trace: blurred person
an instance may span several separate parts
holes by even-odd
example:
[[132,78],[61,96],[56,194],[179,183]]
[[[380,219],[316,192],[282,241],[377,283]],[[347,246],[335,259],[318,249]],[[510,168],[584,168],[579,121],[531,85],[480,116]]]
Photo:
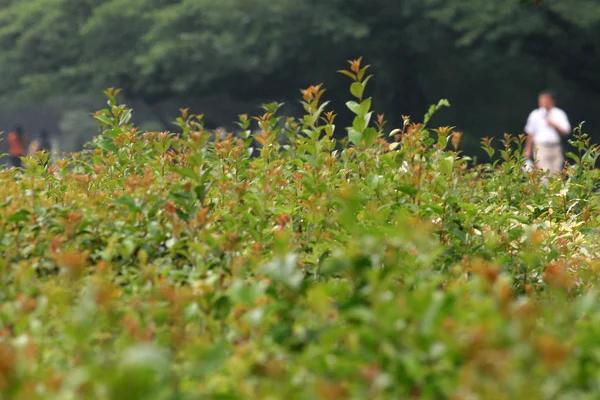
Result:
[[538,97],[538,102],[539,108],[531,112],[528,118],[525,130],[528,136],[525,147],[524,157],[529,158],[534,157],[536,167],[553,174],[557,174],[563,171],[565,161],[562,146],[562,137],[568,136],[571,131],[571,126],[568,118],[565,112],[556,106],[556,95],[551,91],[547,90],[540,93]]
[[19,124],[15,129],[15,130],[9,133],[8,138],[8,146],[9,158],[11,163],[13,167],[18,168],[22,167],[22,162],[21,157],[24,157],[26,154],[26,137],[22,127]]
[[40,133],[39,137],[32,141],[30,145],[28,150],[28,154],[33,154],[37,152],[43,151],[50,152],[51,150],[51,145],[50,136],[47,130],[43,129]]

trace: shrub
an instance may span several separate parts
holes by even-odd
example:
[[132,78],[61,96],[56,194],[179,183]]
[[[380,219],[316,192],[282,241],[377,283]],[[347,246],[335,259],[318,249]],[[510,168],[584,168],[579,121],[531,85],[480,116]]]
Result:
[[212,140],[200,117],[182,109],[179,134],[137,131],[130,123],[131,110],[117,102],[118,91],[107,90],[108,107],[94,115],[103,130],[88,149],[43,169],[43,153],[27,158],[25,171],[0,171],[5,196],[0,207],[0,232],[4,255],[0,260],[0,399],[93,399],[402,398],[593,398],[598,390],[597,332],[600,328],[598,290],[598,202],[593,190],[598,173],[590,167],[599,153],[580,130],[573,140],[578,163],[544,185],[540,171],[522,172],[522,137],[505,137],[499,150],[487,139],[483,144],[491,160],[474,166],[460,150],[461,133],[449,127],[428,129],[430,118],[446,101],[432,107],[421,124],[405,117],[403,127],[388,132],[384,117],[374,113],[367,94],[368,70],[357,59],[344,74],[352,78],[350,110],[357,116],[341,144],[335,140],[335,112],[329,111],[321,85],[302,91],[303,117],[278,118],[278,104],[266,105],[263,116],[240,116],[238,134]]

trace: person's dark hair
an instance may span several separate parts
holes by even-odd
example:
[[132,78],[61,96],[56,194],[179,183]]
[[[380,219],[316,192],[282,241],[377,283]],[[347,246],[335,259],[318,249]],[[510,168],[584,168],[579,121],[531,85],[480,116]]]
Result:
[[14,132],[16,133],[18,138],[21,139],[22,139],[24,135],[24,131],[22,126],[21,125],[17,125],[15,128]]
[[45,129],[42,129],[40,133],[39,139],[40,141],[40,149],[43,150],[50,151],[52,146],[51,145],[50,136],[49,132]]
[[555,102],[557,102],[557,95],[555,91],[550,89],[547,89],[539,93],[540,96],[548,96]]

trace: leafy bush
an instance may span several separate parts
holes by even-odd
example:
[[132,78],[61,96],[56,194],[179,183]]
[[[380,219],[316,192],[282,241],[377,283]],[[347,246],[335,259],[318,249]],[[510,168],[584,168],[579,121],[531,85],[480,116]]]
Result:
[[[600,388],[597,336],[600,331],[600,303],[598,297],[598,201],[593,189],[599,173],[590,167],[600,153],[581,132],[574,139],[576,165],[544,185],[541,172],[522,172],[522,137],[505,137],[499,150],[483,141],[491,161],[473,166],[459,150],[461,134],[448,127],[428,129],[430,118],[446,101],[432,107],[422,124],[405,117],[403,127],[388,132],[383,116],[375,114],[367,94],[368,70],[357,59],[344,74],[352,78],[350,110],[357,116],[341,144],[334,141],[335,113],[328,110],[321,85],[302,90],[304,117],[278,118],[278,104],[266,105],[263,116],[240,116],[238,134],[214,139],[203,127],[202,118],[182,109],[180,134],[140,132],[130,124],[131,111],[116,101],[117,91],[107,90],[108,107],[94,115],[102,130],[89,149],[43,169],[44,153],[26,159],[26,169],[0,171],[5,196],[0,205],[0,238],[3,248],[0,269],[0,399],[81,399],[422,398],[593,399]],[[259,133],[253,134],[252,120],[259,124]]]

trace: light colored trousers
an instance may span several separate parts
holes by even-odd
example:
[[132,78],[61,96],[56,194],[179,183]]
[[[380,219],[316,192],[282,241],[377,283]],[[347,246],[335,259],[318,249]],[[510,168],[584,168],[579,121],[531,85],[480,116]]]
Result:
[[535,162],[537,167],[545,171],[549,171],[553,174],[558,174],[562,172],[564,167],[564,158],[561,146],[557,144],[558,145],[535,145]]

